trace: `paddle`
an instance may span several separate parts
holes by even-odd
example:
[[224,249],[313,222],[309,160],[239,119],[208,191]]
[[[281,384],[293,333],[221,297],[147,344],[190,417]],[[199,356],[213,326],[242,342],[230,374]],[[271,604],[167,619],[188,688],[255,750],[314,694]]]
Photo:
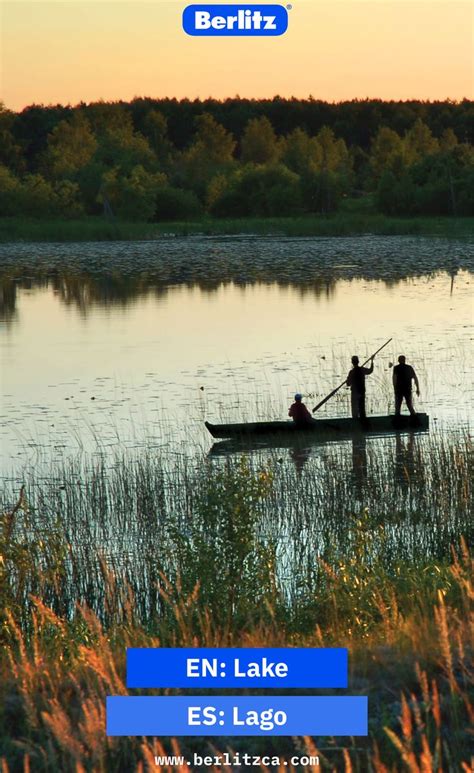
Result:
[[[317,411],[321,407],[333,396],[347,383],[347,379],[333,390],[321,401],[313,408],[313,413]],[[391,342],[392,338],[390,338],[387,342],[382,345],[376,352],[363,363],[362,368],[369,362],[374,359],[377,354]]]

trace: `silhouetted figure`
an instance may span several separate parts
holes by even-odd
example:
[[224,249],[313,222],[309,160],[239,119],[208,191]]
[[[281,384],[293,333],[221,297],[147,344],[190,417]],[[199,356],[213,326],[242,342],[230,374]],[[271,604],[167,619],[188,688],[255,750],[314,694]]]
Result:
[[393,383],[395,395],[395,416],[400,416],[403,399],[405,399],[408,410],[412,416],[416,415],[413,405],[412,398],[412,381],[415,382],[417,396],[420,396],[419,383],[416,374],[412,366],[406,364],[406,357],[401,354],[398,358],[398,364],[393,369]]
[[352,417],[366,420],[365,401],[365,377],[373,372],[374,366],[373,357],[371,360],[370,368],[359,366],[359,359],[356,355],[351,358],[353,368],[349,373],[347,379],[347,385],[351,390],[351,403]]
[[296,393],[294,398],[295,402],[289,407],[288,415],[293,418],[294,422],[299,426],[303,426],[305,425],[314,423],[314,420],[311,415],[304,403],[302,401],[302,396],[300,393]]

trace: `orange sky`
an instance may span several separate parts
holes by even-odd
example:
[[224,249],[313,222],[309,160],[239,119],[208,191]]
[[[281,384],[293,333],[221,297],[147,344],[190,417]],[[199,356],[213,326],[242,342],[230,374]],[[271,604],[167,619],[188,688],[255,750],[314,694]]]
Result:
[[44,2],[40,0],[3,0],[0,97],[9,108],[17,110],[31,103],[76,103],[80,101],[130,99],[136,96],[169,97],[270,97],[275,95],[319,98],[332,101],[355,98],[376,97],[387,99],[454,99],[473,98],[473,2],[452,0],[396,0],[293,0],[288,33],[280,38],[190,38],[181,29],[181,12],[187,3],[180,0],[120,2],[112,0]]

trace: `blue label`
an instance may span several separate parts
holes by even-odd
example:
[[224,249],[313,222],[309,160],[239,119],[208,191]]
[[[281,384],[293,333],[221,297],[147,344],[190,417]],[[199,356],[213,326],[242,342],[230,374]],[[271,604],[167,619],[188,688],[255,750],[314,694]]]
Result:
[[348,681],[348,654],[346,648],[129,648],[127,652],[127,687],[132,688],[176,687],[195,688],[256,688],[265,687],[281,689],[290,687],[313,688],[346,688]]
[[284,6],[263,4],[253,5],[205,5],[188,5],[183,12],[183,28],[186,33],[193,36],[278,36],[284,34],[288,27],[288,15],[287,10]]
[[366,696],[311,696],[294,697],[273,696],[232,696],[228,697],[176,696],[115,696],[107,698],[107,736],[261,736],[313,735],[320,736],[367,736],[368,701]]

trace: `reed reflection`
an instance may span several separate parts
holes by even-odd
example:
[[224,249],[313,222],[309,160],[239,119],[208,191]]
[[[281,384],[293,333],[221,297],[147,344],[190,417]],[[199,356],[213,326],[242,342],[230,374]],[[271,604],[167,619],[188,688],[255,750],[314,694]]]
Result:
[[6,327],[9,328],[17,316],[17,283],[13,280],[9,278],[6,278],[0,282],[0,320],[5,323]]

